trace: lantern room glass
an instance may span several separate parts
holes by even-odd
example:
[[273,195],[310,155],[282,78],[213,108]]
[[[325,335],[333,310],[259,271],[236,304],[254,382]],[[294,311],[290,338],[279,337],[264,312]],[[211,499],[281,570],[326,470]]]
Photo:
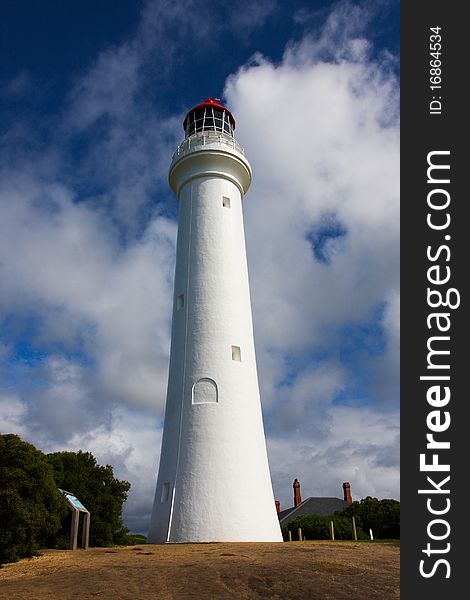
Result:
[[233,128],[230,119],[229,114],[224,110],[210,106],[205,106],[193,111],[188,115],[186,124],[185,135],[186,138],[195,133],[206,131],[213,131],[226,134],[233,137]]

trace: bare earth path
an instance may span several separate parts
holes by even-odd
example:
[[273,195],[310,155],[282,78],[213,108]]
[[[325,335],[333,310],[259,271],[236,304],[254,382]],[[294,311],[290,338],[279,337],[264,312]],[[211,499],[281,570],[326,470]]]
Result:
[[392,600],[399,597],[399,547],[391,544],[335,542],[252,543],[227,543],[160,545],[71,551],[45,550],[42,556],[7,565],[0,569],[0,597],[10,600],[61,599],[65,600],[95,598],[119,600],[142,599],[174,600],[199,599],[208,600],[269,598],[283,600],[367,600],[371,599]]

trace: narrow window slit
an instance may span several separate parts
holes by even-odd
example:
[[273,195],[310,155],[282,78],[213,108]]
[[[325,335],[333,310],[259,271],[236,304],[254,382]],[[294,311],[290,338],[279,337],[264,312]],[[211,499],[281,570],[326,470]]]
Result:
[[164,482],[163,486],[162,487],[161,500],[162,504],[163,502],[167,502],[169,499],[170,486],[170,482]]

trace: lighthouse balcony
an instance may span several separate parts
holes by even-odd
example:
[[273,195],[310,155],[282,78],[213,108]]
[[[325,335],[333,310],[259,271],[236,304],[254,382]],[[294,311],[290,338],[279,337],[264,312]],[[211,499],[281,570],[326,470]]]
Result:
[[205,146],[211,146],[221,144],[227,146],[243,155],[244,155],[244,150],[236,140],[230,135],[219,132],[206,130],[189,136],[178,146],[172,158],[172,162],[183,155],[197,148]]

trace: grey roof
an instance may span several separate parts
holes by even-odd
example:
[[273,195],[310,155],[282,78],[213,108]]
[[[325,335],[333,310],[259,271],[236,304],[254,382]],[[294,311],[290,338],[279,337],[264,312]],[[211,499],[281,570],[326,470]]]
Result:
[[284,525],[299,516],[315,514],[320,515],[328,515],[332,514],[336,511],[342,510],[348,507],[349,505],[346,501],[333,497],[309,497],[296,507],[280,511],[279,516],[280,525]]

